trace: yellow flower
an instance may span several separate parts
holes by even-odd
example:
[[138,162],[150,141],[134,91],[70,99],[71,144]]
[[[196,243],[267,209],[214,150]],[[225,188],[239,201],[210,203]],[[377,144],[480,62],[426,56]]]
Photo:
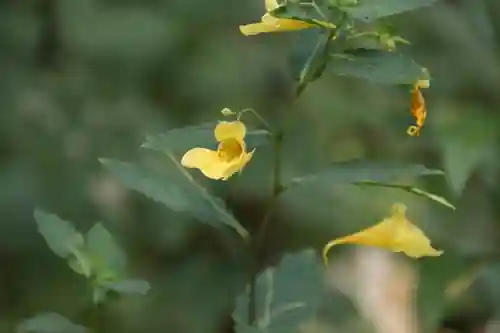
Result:
[[410,111],[412,115],[416,120],[416,125],[408,126],[407,133],[411,136],[419,136],[420,131],[424,124],[427,116],[427,111],[424,98],[420,90],[422,88],[429,88],[430,84],[429,80],[419,80],[414,86],[412,93],[411,107]]
[[187,168],[198,168],[207,178],[218,180],[220,179],[225,180],[229,179],[234,173],[241,171],[250,160],[255,150],[255,149],[248,153],[246,151],[246,146],[244,139],[246,132],[246,126],[240,121],[235,121],[231,122],[221,121],[215,128],[214,132],[215,138],[219,143],[217,151],[204,148],[194,148],[185,153],[181,161],[182,165]]
[[[288,31],[301,30],[309,28],[316,26],[310,23],[298,20],[292,19],[288,19],[276,18],[269,13],[279,7],[277,0],[265,0],[265,5],[267,13],[261,18],[261,22],[244,25],[240,26],[241,33],[247,36],[270,32],[279,32]],[[335,28],[335,25],[325,22],[318,22],[319,25],[327,26],[331,28]]]
[[410,222],[406,217],[406,206],[402,204],[395,204],[392,208],[392,216],[385,219],[376,225],[354,234],[339,238],[329,242],[323,249],[323,257],[326,265],[327,263],[327,255],[332,246],[343,244],[356,244],[377,247],[387,249],[394,252],[403,252],[408,256],[414,258],[419,258],[425,256],[439,256],[444,252],[431,247],[430,241],[421,230]]

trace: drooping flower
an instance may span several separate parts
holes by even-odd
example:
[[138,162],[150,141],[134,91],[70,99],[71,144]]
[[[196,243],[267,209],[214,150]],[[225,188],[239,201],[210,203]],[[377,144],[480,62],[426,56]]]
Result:
[[[277,0],[265,0],[266,14],[263,15],[260,22],[240,26],[241,33],[247,36],[254,35],[262,33],[291,31],[302,30],[316,26],[311,23],[295,19],[290,19],[278,18],[271,15],[271,12],[279,7]],[[331,28],[335,28],[335,25],[325,22],[318,22],[318,25],[323,25]]]
[[411,136],[419,136],[421,128],[423,127],[427,116],[427,111],[424,98],[420,90],[422,88],[429,88],[430,84],[429,80],[419,80],[414,86],[412,92],[411,107],[410,111],[412,115],[416,121],[416,125],[408,126],[407,133]]
[[246,145],[244,141],[246,133],[246,128],[242,121],[225,122],[221,120],[214,130],[215,139],[219,142],[217,151],[198,147],[192,149],[185,153],[181,161],[182,165],[187,168],[198,168],[207,178],[218,180],[227,180],[235,173],[242,170],[252,157],[255,149],[250,152],[246,152]]
[[383,248],[395,252],[402,252],[412,258],[419,258],[425,256],[440,256],[443,252],[432,247],[430,241],[420,229],[409,221],[406,216],[406,206],[402,204],[395,204],[392,208],[392,215],[384,219],[376,225],[353,234],[330,241],[323,249],[323,256],[326,265],[328,253],[333,246],[343,244],[355,244]]

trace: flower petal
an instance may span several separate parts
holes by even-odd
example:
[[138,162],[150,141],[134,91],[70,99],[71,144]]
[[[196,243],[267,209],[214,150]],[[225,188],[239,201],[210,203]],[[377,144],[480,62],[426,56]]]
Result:
[[200,170],[207,178],[218,180],[223,178],[223,173],[226,168],[226,163],[222,162],[218,157],[217,153],[218,152],[203,148],[193,148],[184,154],[181,163],[184,167],[189,168],[196,168]]
[[394,232],[394,228],[386,218],[383,221],[376,225],[356,233],[332,240],[325,245],[323,249],[323,257],[326,265],[327,263],[327,257],[328,253],[333,246],[344,244],[355,244],[367,246],[372,246],[382,248],[390,248],[393,237]]
[[274,17],[269,14],[265,14],[262,18],[262,22],[256,23],[240,26],[240,30],[245,36],[254,35],[262,33],[291,31],[300,30],[312,27],[313,25],[309,23],[297,20],[289,19],[282,19]]
[[394,252],[403,252],[408,256],[414,258],[419,258],[425,256],[439,256],[444,252],[432,248],[430,241],[420,229],[407,220],[405,213],[407,207],[401,204],[397,204],[392,207],[392,216],[384,219],[376,225],[354,234],[339,238],[329,242],[323,249],[323,257],[326,265],[327,263],[327,254],[333,246],[341,244],[354,244],[384,248]]
[[243,122],[239,121],[235,121],[231,122],[221,121],[216,127],[214,131],[215,138],[219,142],[230,139],[236,139],[237,141],[242,142],[246,134],[246,128]]
[[256,35],[262,33],[275,32],[280,30],[274,26],[260,22],[258,23],[254,23],[245,25],[241,25],[239,28],[241,33],[246,36]]
[[261,19],[264,24],[274,27],[276,30],[273,31],[284,31],[301,30],[315,26],[313,24],[298,20],[292,19],[277,18],[269,14],[265,14]]
[[246,165],[250,160],[252,158],[253,154],[255,151],[255,149],[248,153],[244,153],[237,159],[227,165],[227,167],[223,173],[224,175],[223,179],[227,180],[229,178],[237,172],[241,172]]
[[403,252],[408,256],[414,258],[419,258],[425,256],[439,256],[444,252],[433,248],[432,248],[430,240],[425,235],[423,231],[409,221],[407,219],[405,215],[406,206],[399,204],[393,206],[393,218],[395,222],[399,224],[397,231],[392,244],[392,251],[397,252]]
[[408,223],[405,227],[401,229],[395,240],[392,246],[392,251],[397,252],[403,252],[408,256],[412,258],[419,258],[425,256],[439,256],[444,252],[439,250],[432,248],[430,240],[424,234],[421,229],[412,224],[408,222]]

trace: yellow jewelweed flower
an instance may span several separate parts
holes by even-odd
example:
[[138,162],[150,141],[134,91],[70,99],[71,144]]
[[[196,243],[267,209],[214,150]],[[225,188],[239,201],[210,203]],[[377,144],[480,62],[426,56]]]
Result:
[[227,180],[235,173],[242,170],[252,157],[255,149],[248,153],[246,151],[246,145],[244,141],[246,133],[246,126],[240,121],[235,121],[231,122],[221,121],[215,128],[214,132],[215,138],[219,143],[217,151],[204,148],[194,148],[185,153],[181,161],[182,165],[187,168],[198,168],[207,178],[218,180]]
[[444,252],[431,247],[430,241],[421,230],[410,222],[406,217],[406,206],[402,204],[395,204],[392,208],[392,216],[385,219],[374,226],[361,231],[357,233],[330,241],[323,249],[323,257],[326,266],[327,262],[327,254],[333,246],[343,244],[356,244],[377,247],[387,249],[394,252],[402,252],[412,258],[419,258],[425,256],[439,256]]
[[[265,0],[265,5],[267,13],[261,18],[261,22],[244,25],[240,26],[241,33],[247,36],[252,35],[261,34],[259,33],[278,32],[291,31],[307,29],[316,26],[310,23],[298,20],[292,19],[288,19],[276,18],[269,13],[279,7],[277,0]],[[325,22],[320,22],[324,25],[335,29],[335,25]]]
[[414,86],[412,93],[411,107],[410,111],[412,115],[416,120],[416,125],[408,126],[407,133],[411,136],[419,136],[420,131],[424,124],[427,116],[427,111],[424,98],[420,90],[422,88],[429,88],[430,84],[429,80],[419,80]]

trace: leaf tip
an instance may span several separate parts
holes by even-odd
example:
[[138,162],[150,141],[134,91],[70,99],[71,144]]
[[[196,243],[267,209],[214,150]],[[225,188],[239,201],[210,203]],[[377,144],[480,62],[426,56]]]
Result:
[[37,206],[35,206],[33,210],[33,215],[35,219],[36,220],[38,220],[43,216],[48,214],[41,208]]

